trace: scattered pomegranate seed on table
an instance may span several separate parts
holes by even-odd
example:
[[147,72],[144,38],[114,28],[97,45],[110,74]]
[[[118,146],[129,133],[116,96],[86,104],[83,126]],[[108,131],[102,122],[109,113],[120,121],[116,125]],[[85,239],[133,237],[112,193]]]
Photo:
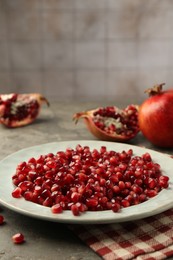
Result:
[[4,222],[4,218],[1,214],[0,216],[0,224],[1,226]]
[[16,233],[16,234],[12,236],[12,239],[13,243],[18,244],[20,244],[24,242],[25,240],[24,239],[24,235],[21,233]]
[[22,162],[17,165],[16,171],[12,178],[12,182],[16,186],[12,193],[13,198],[18,198],[23,197],[27,200],[51,208],[52,213],[61,213],[65,210],[71,210],[73,215],[77,216],[86,211],[94,211],[111,210],[117,213],[120,209],[141,203],[157,195],[163,189],[169,187],[169,177],[163,175],[159,164],[153,161],[149,153],[146,153],[140,156],[133,155],[133,150],[118,152],[112,150],[108,151],[106,147],[102,146],[99,150],[95,149],[91,150],[88,146],[77,145],[75,149],[67,148],[66,151],[59,151],[55,154],[51,153],[44,155],[40,155],[39,158],[31,158],[26,162]]

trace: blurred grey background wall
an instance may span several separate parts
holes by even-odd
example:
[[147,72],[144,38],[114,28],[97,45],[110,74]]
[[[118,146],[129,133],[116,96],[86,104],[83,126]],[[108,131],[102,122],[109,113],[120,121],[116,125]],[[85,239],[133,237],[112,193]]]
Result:
[[173,86],[173,0],[63,0],[0,0],[0,93],[21,92],[40,92],[52,99],[61,100],[111,100],[123,97],[137,98],[144,98],[144,89],[158,83],[166,82],[168,87]]

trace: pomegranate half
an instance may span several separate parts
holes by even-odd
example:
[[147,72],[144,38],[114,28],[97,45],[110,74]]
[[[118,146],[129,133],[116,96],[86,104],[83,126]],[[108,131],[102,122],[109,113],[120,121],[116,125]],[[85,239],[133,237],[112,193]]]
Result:
[[165,83],[158,85],[157,85],[152,88],[145,91],[145,92],[149,93],[149,98],[145,100],[142,104],[139,109],[139,113],[138,117],[139,121],[139,126],[141,131],[146,138],[153,144],[160,147],[173,147],[173,89],[162,91],[162,87]]
[[0,123],[8,127],[12,128],[19,127],[30,124],[31,123],[36,119],[40,111],[41,105],[44,101],[45,102],[49,105],[49,103],[45,97],[38,93],[22,94],[10,93],[12,94],[4,94],[0,95]]
[[81,112],[74,114],[73,119],[77,123],[80,118],[84,118],[86,124],[91,133],[96,137],[101,140],[110,141],[119,141],[124,142],[131,139],[135,137],[139,131],[138,120],[138,106],[136,105],[130,105],[124,109],[120,109],[115,106],[102,107],[92,110],[84,112]]

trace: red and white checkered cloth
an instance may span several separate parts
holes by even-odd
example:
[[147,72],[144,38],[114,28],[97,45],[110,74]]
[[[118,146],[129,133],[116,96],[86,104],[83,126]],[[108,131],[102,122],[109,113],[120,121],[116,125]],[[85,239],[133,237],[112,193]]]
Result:
[[156,260],[165,259],[173,255],[173,208],[160,214],[150,217],[145,218],[141,220],[137,220],[133,221],[113,224],[85,225],[70,225],[69,228],[83,241],[101,257],[106,260],[127,260],[131,259],[142,260]]
[[173,209],[172,209],[160,214],[140,220],[122,223],[115,224],[93,225],[71,225],[69,226],[78,237],[88,245],[92,249],[105,260],[125,260],[129,259],[146,260],[164,259],[168,257],[173,255]]

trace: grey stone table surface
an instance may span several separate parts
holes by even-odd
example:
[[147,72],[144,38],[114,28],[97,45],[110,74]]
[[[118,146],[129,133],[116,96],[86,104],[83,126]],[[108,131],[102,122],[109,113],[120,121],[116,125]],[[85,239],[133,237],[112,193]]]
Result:
[[[0,204],[0,213],[5,217],[5,224],[0,226],[0,260],[19,260],[23,259],[28,260],[52,260],[56,259],[61,260],[96,260],[100,258],[75,235],[68,229],[67,225],[43,220],[36,219],[11,211]],[[88,103],[79,102],[77,103],[63,102],[65,103],[53,102],[49,108],[43,107],[37,120],[32,124],[24,127],[13,129],[6,128],[2,125],[0,125],[0,160],[12,153],[24,148],[36,145],[52,142],[76,140],[97,140],[88,131],[82,121],[75,125],[72,119],[72,115],[76,112],[96,108],[97,106],[110,105],[102,102]],[[152,149],[159,150],[158,148],[154,147],[140,134],[129,142],[134,145],[141,145]],[[11,240],[11,236],[18,232],[22,232],[25,236],[26,242],[21,245],[14,245]],[[172,154],[173,150],[160,150],[163,152]],[[119,103],[123,106],[127,104]]]

